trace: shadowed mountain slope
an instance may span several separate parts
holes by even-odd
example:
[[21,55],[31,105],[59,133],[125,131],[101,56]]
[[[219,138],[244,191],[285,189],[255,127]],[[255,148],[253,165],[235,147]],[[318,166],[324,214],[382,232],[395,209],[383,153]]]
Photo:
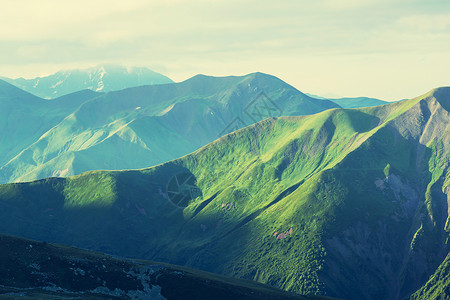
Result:
[[227,135],[182,158],[147,169],[117,172],[96,171],[69,178],[53,178],[27,183],[0,185],[0,231],[36,239],[68,244],[118,255],[164,261],[240,278],[250,279],[302,294],[322,294],[349,299],[403,299],[422,287],[449,253],[449,218],[450,88],[439,88],[415,99],[364,109],[335,109],[308,116],[270,118]]
[[0,298],[5,299],[158,299],[174,300],[179,299],[294,299],[326,300],[331,298],[317,297],[305,297],[289,293],[254,282],[246,280],[240,280],[182,267],[148,261],[127,260],[113,257],[102,254],[59,245],[53,245],[4,235],[0,235]]

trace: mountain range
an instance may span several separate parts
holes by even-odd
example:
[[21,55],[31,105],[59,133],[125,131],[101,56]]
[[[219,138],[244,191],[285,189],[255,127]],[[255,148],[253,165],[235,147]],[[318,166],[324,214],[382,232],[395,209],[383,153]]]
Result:
[[340,107],[345,108],[356,108],[369,107],[382,105],[390,103],[389,102],[374,98],[366,97],[356,97],[334,98],[327,98],[315,95],[308,93],[304,93],[307,95],[313,98],[324,100],[329,100],[339,105]]
[[255,73],[244,76],[214,77],[199,75],[180,83],[141,86],[108,93],[100,93],[88,90],[81,91],[48,101],[29,94],[4,82],[0,82],[0,142],[0,183],[31,180],[55,176],[67,176],[79,174],[85,171],[104,169],[114,170],[144,168],[172,160],[192,152],[227,133],[273,116],[288,116],[313,114],[339,106],[330,101],[310,98],[278,78],[260,73]]
[[35,95],[45,99],[52,99],[82,90],[89,89],[98,92],[108,92],[136,86],[144,85],[174,83],[167,77],[144,67],[126,67],[118,65],[107,64],[85,69],[62,70],[48,76],[29,79],[21,78],[13,79],[4,77],[0,77],[3,80]]
[[[448,277],[450,182],[450,88],[439,88],[417,98],[380,106],[356,109],[330,109],[312,115],[269,118],[226,135],[186,156],[151,168],[125,171],[93,171],[69,178],[49,178],[31,182],[0,185],[0,232],[75,246],[122,256],[167,262],[243,279],[249,279],[301,294],[324,295],[349,299],[444,299],[449,296]],[[167,124],[175,123],[182,129],[207,126],[203,121],[188,123],[176,117],[177,107],[197,120],[218,114],[218,110],[208,109],[212,95],[217,95],[218,87],[234,85],[221,94],[224,100],[214,105],[229,107],[221,116],[239,116],[246,104],[236,107],[232,105],[248,93],[254,98],[267,96],[280,109],[294,115],[301,112],[299,102],[316,110],[319,103],[280,82],[277,88],[261,91],[258,84],[274,78],[261,74],[253,74],[245,77],[221,79],[199,76],[180,84],[191,86],[196,95],[191,102],[201,103],[199,110],[188,110],[188,105],[172,95],[179,85],[166,90],[167,85],[143,87],[99,96],[87,101],[62,122],[70,123],[60,128],[75,128],[80,132],[110,124],[118,129],[127,128],[140,132],[128,122],[129,110],[137,113],[136,107],[147,107],[161,116],[172,116]],[[140,95],[150,96],[157,92],[168,96],[142,105]],[[41,149],[56,143],[57,132],[44,135]],[[134,95],[114,111],[121,92]],[[223,126],[208,128],[211,137]],[[113,120],[116,114],[123,116],[123,123]],[[172,99],[174,106],[168,110],[166,99]],[[116,159],[129,159],[120,152]],[[117,136],[132,136],[129,130]],[[36,157],[38,152],[31,151],[28,157]],[[92,134],[85,142],[97,138]],[[144,128],[156,128],[148,123]],[[72,144],[82,144],[74,138]],[[116,151],[122,150],[116,143]]]
[[327,99],[339,105],[340,107],[345,108],[354,108],[369,107],[383,105],[388,104],[389,102],[373,98],[365,97],[358,97],[354,98],[343,98],[331,99]]

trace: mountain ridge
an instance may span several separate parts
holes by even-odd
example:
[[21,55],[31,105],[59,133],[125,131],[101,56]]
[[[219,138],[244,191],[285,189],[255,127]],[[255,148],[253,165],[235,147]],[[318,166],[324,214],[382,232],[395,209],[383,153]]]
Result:
[[324,97],[306,93],[310,97],[318,99],[329,100],[339,105],[343,108],[357,108],[377,106],[382,105],[389,104],[390,102],[391,101],[386,101],[375,98],[369,97],[344,97],[340,98],[328,97]]
[[[258,73],[243,76],[225,77],[198,76],[182,82],[165,85],[151,85],[131,88],[99,95],[94,94],[86,100],[79,101],[76,107],[57,123],[23,149],[22,153],[16,153],[7,164],[0,166],[0,177],[5,181],[29,180],[48,177],[54,174],[71,175],[94,169],[129,169],[146,167],[170,160],[193,151],[226,133],[247,126],[268,116],[308,114],[339,106],[329,101],[312,99],[274,76]],[[57,103],[59,99],[53,99],[51,103]],[[138,154],[129,155],[131,151]]]
[[128,87],[150,84],[159,84],[174,83],[171,79],[161,74],[144,67],[126,67],[118,65],[106,64],[84,69],[80,69],[62,70],[47,76],[28,79],[21,78],[13,79],[4,77],[0,78],[18,87],[43,98],[51,99],[78,91],[84,89],[90,89],[94,91],[109,92],[109,91],[118,90]]
[[13,85],[5,81],[0,79],[0,95],[2,98],[7,97],[19,97],[23,98],[24,97],[29,98],[40,99],[42,99]]
[[128,171],[94,171],[73,177],[44,179],[36,182],[0,185],[0,231],[51,241],[65,243],[125,256],[147,258],[174,263],[241,278],[251,279],[303,294],[322,294],[350,299],[401,299],[409,296],[423,285],[443,261],[449,250],[449,217],[446,209],[450,180],[449,167],[449,136],[448,87],[407,101],[363,109],[332,109],[313,115],[270,118],[226,135],[182,158],[145,169]]

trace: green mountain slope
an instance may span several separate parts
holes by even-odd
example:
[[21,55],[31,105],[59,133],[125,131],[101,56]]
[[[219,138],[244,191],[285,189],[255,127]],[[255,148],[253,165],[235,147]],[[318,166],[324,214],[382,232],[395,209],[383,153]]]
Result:
[[305,297],[285,292],[251,281],[234,279],[192,269],[148,261],[126,260],[79,249],[33,241],[4,235],[0,235],[0,298],[5,299],[158,299],[296,299],[326,300],[331,298],[313,297]]
[[410,299],[421,300],[450,299],[450,255],[448,255],[444,261],[430,278],[428,282],[419,290],[410,297]]
[[[200,75],[180,83],[137,87],[105,94],[88,101],[79,102],[71,101],[78,105],[70,111],[67,106],[65,117],[55,122],[45,123],[46,127],[28,139],[19,138],[24,141],[18,148],[20,152],[15,151],[0,166],[0,182],[24,181],[54,176],[65,176],[78,174],[89,170],[108,169],[113,170],[143,168],[165,162],[187,154],[225,134],[254,123],[270,116],[311,114],[338,106],[329,101],[312,99],[275,77],[259,73],[239,77],[229,77],[217,78]],[[48,115],[44,107],[36,111],[36,119],[41,115]],[[23,128],[34,129],[30,122],[23,124]],[[42,103],[59,103],[58,99]],[[16,111],[12,103],[10,109]]]
[[[0,80],[0,166],[4,166],[12,159],[18,155],[31,144],[38,140],[42,135],[60,122],[69,114],[85,101],[92,99],[102,94],[89,91],[82,91],[50,101],[44,100],[21,90],[5,82]],[[10,180],[0,175],[0,183]]]
[[335,109],[308,116],[270,118],[227,135],[187,156],[149,169],[117,172],[90,172],[70,178],[53,178],[27,183],[0,185],[0,232],[72,245],[119,255],[164,261],[240,278],[250,279],[302,294],[323,294],[349,299],[402,299],[420,288],[437,269],[449,251],[449,229],[448,207],[450,175],[448,166],[450,151],[450,88],[440,88],[415,99],[376,107],[350,110]]
[[87,69],[63,70],[48,76],[29,79],[20,78],[14,79],[0,77],[3,80],[35,95],[47,99],[52,99],[82,90],[87,89],[99,92],[108,92],[141,85],[173,83],[173,81],[167,77],[143,67],[127,67],[116,65],[110,65],[101,65]]

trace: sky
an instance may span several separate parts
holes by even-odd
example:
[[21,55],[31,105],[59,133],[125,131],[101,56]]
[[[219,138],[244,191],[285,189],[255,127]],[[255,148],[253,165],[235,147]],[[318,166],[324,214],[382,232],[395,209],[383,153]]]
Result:
[[368,96],[390,101],[419,96],[436,87],[450,85],[450,0],[282,0],[278,1],[258,0],[237,1],[233,0],[167,0],[163,1],[137,0],[117,1],[113,0],[79,1],[53,0],[3,0],[0,15],[0,76],[29,78],[48,75],[61,69],[84,68],[106,63],[148,67],[179,82],[198,74],[218,76],[243,75],[257,71],[277,76],[301,91],[327,97],[345,97]]

